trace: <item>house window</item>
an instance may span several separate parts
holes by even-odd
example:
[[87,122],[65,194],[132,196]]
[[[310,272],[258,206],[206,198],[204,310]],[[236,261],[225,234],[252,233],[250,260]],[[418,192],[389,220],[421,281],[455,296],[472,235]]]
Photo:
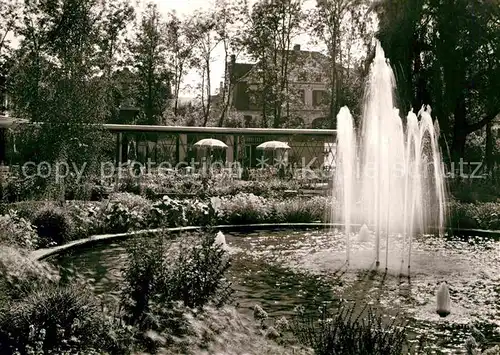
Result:
[[313,106],[315,106],[315,107],[323,105],[325,103],[326,95],[325,91],[321,90],[313,90]]
[[298,76],[298,81],[305,82],[307,81],[307,76],[306,72],[300,72]]

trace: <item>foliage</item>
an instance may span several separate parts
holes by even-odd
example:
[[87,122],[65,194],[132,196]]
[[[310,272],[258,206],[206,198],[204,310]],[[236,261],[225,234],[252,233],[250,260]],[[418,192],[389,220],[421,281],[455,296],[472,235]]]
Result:
[[98,201],[103,200],[107,193],[106,187],[101,184],[97,179],[91,177],[87,177],[82,181],[78,181],[77,177],[73,174],[71,174],[62,182],[64,190],[64,196],[65,200],[69,200]]
[[43,262],[37,261],[30,257],[29,252],[6,245],[2,245],[0,249],[0,299],[6,296],[7,300],[14,299],[19,299],[23,297],[32,290],[46,286],[58,281],[59,277],[56,271]]
[[128,175],[127,176],[120,180],[118,184],[118,191],[128,193],[137,194],[141,194],[142,190],[142,187],[138,178]]
[[453,179],[449,185],[450,193],[455,200],[465,203],[496,202],[500,196],[500,186],[496,183],[487,179],[466,179],[464,180],[456,178],[458,179]]
[[222,197],[218,203],[218,207],[215,211],[220,222],[231,224],[242,224],[265,223],[271,219],[272,209],[268,201],[267,201],[262,197],[251,194],[243,193],[239,193],[233,197]]
[[169,322],[173,322],[179,326],[175,319],[177,301],[187,307],[201,308],[211,302],[221,304],[225,302],[230,293],[229,285],[224,277],[225,272],[229,266],[229,260],[225,250],[220,245],[216,244],[214,236],[204,236],[202,240],[193,242],[189,245],[174,247],[163,235],[160,239],[146,238],[129,249],[129,262],[125,270],[125,284],[122,296],[124,307],[128,315],[127,321],[138,325],[143,329],[158,330],[169,326]]
[[[85,163],[88,170],[96,169],[102,143],[106,142],[98,125],[103,122],[107,111],[107,81],[99,80],[100,68],[101,23],[100,12],[105,4],[89,0],[75,2],[25,2],[22,8],[22,20],[17,34],[21,38],[19,47],[15,52],[14,58],[16,65],[12,75],[10,92],[15,115],[43,125],[24,127],[24,143],[20,153],[26,161],[66,161],[70,164],[75,163],[80,169]],[[39,149],[33,150],[34,145]]]
[[224,247],[215,241],[215,234],[209,233],[197,236],[202,240],[190,246],[182,247],[175,260],[176,268],[174,268],[165,283],[170,286],[170,294],[165,295],[163,301],[178,300],[183,302],[186,307],[193,308],[201,308],[209,303],[213,303],[218,306],[225,304],[228,300],[231,294],[231,289],[228,281],[224,276],[230,265],[229,257]]
[[467,203],[451,202],[449,206],[450,218],[449,226],[457,228],[481,229],[500,230],[500,205],[497,203]]
[[64,209],[53,206],[51,207],[46,207],[39,211],[34,218],[33,223],[37,231],[40,241],[41,246],[61,245],[70,241],[73,231],[71,221],[67,213]]
[[355,311],[355,306],[342,305],[336,313],[332,313],[323,307],[319,318],[303,315],[297,316],[292,325],[292,330],[301,342],[313,348],[317,355],[343,354],[348,355],[362,355],[366,354],[381,355],[399,355],[403,353],[406,343],[405,327],[401,327],[393,321],[384,327],[382,318],[369,311],[366,315],[362,314],[366,309],[362,310],[358,315]]
[[215,217],[215,211],[213,207],[210,203],[206,203],[197,199],[192,199],[183,201],[185,213],[185,219],[189,225],[198,226],[210,226],[216,222]]
[[162,200],[157,202],[152,205],[148,218],[150,226],[174,227],[186,225],[187,221],[183,203],[177,200],[172,199],[165,195]]
[[86,351],[95,352],[110,349],[113,345],[113,341],[109,336],[106,322],[103,316],[101,307],[94,297],[90,292],[74,286],[63,287],[59,286],[47,286],[32,291],[25,298],[6,305],[0,318],[0,351],[4,354],[14,354],[18,352],[24,353],[32,351],[36,353],[40,352],[63,353],[70,350]]
[[168,57],[167,62],[172,75],[173,89],[173,115],[175,120],[177,119],[179,104],[179,96],[181,92],[184,77],[191,63],[193,57],[193,53],[197,40],[196,32],[193,27],[193,17],[189,17],[185,19],[180,18],[176,12],[172,11],[168,15],[166,22],[166,34],[168,53]]
[[292,49],[292,41],[299,33],[305,17],[300,0],[282,0],[274,2],[255,2],[249,15],[249,25],[243,39],[247,51],[257,63],[254,75],[256,75],[255,82],[259,83],[258,93],[251,93],[258,96],[258,107],[262,109],[263,121],[263,126],[281,127],[286,117],[290,116],[290,106],[296,103],[296,93],[289,89],[293,80],[288,76],[293,67],[294,53]]
[[[321,122],[324,128],[330,128],[341,106],[347,105],[356,118],[360,116],[363,93],[364,76],[366,75],[362,69],[370,51],[370,46],[373,34],[373,17],[370,13],[369,2],[365,1],[339,0],[317,1],[316,7],[311,12],[308,17],[313,38],[327,48],[328,58],[328,67],[326,71],[328,77],[329,101],[328,119]],[[353,55],[356,50],[362,55]]]
[[274,208],[277,220],[284,223],[308,223],[320,221],[325,221],[325,217],[329,211],[325,198],[313,198],[311,199],[293,199],[277,202]]
[[67,205],[68,213],[72,221],[73,227],[73,239],[86,238],[90,236],[103,233],[106,229],[106,216],[105,218],[106,211],[102,203],[82,202],[73,202]]
[[403,1],[385,0],[373,4],[381,22],[377,35],[394,69],[399,93],[399,107],[404,113],[412,107],[418,109],[424,104],[430,104],[438,120],[443,136],[451,142],[450,147],[453,161],[458,162],[460,157],[465,157],[465,151],[467,136],[492,121],[499,112],[498,88],[500,75],[500,28],[499,24],[500,10],[495,1],[465,0],[446,2],[434,0],[407,0]]
[[176,354],[192,354],[202,351],[208,354],[237,354],[244,353],[250,355],[287,355],[291,354],[300,355],[313,355],[312,351],[296,345],[280,344],[263,336],[262,331],[251,318],[243,314],[233,307],[226,307],[219,309],[211,307],[207,307],[203,313],[188,312],[185,317],[190,329],[189,335],[181,339],[173,339],[173,342],[159,349],[159,353]]
[[130,46],[131,62],[135,74],[137,79],[136,84],[137,96],[136,101],[140,108],[138,123],[147,124],[161,124],[162,120],[163,114],[167,106],[168,100],[171,95],[170,88],[170,75],[167,67],[166,48],[167,44],[166,39],[166,31],[165,24],[160,13],[155,4],[149,3],[143,14],[133,41]]
[[19,216],[16,211],[12,210],[8,212],[10,214],[0,216],[0,244],[14,246],[30,250],[38,247],[38,237],[37,232],[29,221]]
[[140,196],[128,193],[118,193],[110,195],[110,200],[104,212],[105,228],[107,231],[115,233],[118,232],[123,232],[145,228],[147,225],[146,219],[148,215],[150,206],[150,202],[146,199]]
[[141,210],[135,209],[130,210],[127,206],[120,202],[116,202],[108,205],[108,206],[105,212],[105,229],[112,233],[128,232],[126,231],[137,230],[141,229],[146,226],[145,217]]

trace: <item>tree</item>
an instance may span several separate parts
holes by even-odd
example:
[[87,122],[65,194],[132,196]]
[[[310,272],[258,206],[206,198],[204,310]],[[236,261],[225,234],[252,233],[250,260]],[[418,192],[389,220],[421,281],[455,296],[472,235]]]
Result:
[[466,0],[443,1],[439,0],[385,0],[377,3],[375,8],[380,18],[380,29],[377,35],[381,42],[395,70],[399,93],[400,108],[407,109],[412,106],[417,108],[424,104],[431,104],[444,134],[452,141],[451,148],[454,162],[465,155],[466,140],[469,134],[487,125],[500,111],[499,97],[500,69],[500,8],[496,1]]
[[14,56],[17,63],[11,77],[11,94],[15,113],[18,117],[25,118],[40,124],[40,128],[31,133],[32,143],[26,143],[25,160],[38,161],[42,160],[49,161],[62,160],[79,164],[87,164],[96,163],[100,153],[99,124],[103,122],[106,116],[106,85],[100,78],[102,74],[99,68],[99,57],[102,3],[92,0],[56,0],[54,1],[26,1],[22,13],[22,22],[19,26],[20,45]]
[[257,2],[253,7],[249,17],[250,21],[246,36],[244,40],[245,47],[250,56],[256,61],[256,72],[258,77],[260,97],[260,103],[262,107],[263,126],[267,126],[270,120],[273,127],[281,127],[283,117],[289,116],[290,110],[289,98],[291,93],[289,83],[290,60],[293,55],[292,48],[292,41],[301,31],[304,19],[301,0],[280,0],[269,2],[265,1]]
[[211,65],[213,58],[213,52],[221,41],[216,32],[217,20],[215,12],[211,11],[203,13],[199,12],[194,14],[195,19],[193,23],[193,32],[191,36],[196,42],[196,46],[193,51],[192,66],[198,70],[201,76],[200,91],[200,96],[203,118],[202,126],[206,126],[211,115],[211,108],[212,104],[211,91],[212,86]]
[[223,126],[226,119],[229,113],[229,109],[232,99],[231,94],[234,88],[234,81],[230,76],[231,54],[236,58],[243,49],[242,39],[244,35],[247,24],[245,20],[245,11],[247,5],[245,0],[232,1],[222,0],[217,0],[215,13],[216,23],[215,31],[219,42],[221,42],[224,50],[224,78],[222,90],[219,94],[220,98],[219,107],[220,111],[219,115],[218,126]]
[[[317,40],[326,47],[329,61],[328,67],[330,87],[329,118],[333,123],[340,108],[349,103],[352,109],[357,109],[360,104],[360,80],[354,76],[362,74],[357,69],[364,60],[363,56],[357,58],[353,54],[353,47],[360,53],[364,48],[368,53],[371,40],[371,18],[368,13],[369,8],[364,0],[317,0],[316,7],[308,14],[310,27]],[[351,99],[358,97],[357,101]],[[357,88],[350,91],[353,87]]]
[[10,38],[14,33],[17,27],[17,24],[19,20],[19,16],[22,6],[19,0],[8,0],[1,3],[0,8],[0,113],[1,113],[8,108],[3,107],[3,99],[7,91],[7,78],[12,68],[12,62],[11,57],[12,51]]
[[109,114],[108,120],[114,122],[119,118],[120,106],[131,97],[124,98],[128,93],[124,92],[125,88],[123,88],[125,78],[124,71],[125,64],[122,58],[128,55],[126,43],[125,29],[134,19],[135,14],[134,9],[130,4],[129,0],[107,0],[107,2],[103,3],[101,32],[100,36],[101,40],[100,47],[100,67],[103,73],[102,80],[107,81],[106,86],[111,89],[107,91]]
[[159,124],[162,120],[163,114],[166,108],[171,95],[170,82],[170,74],[168,70],[167,62],[166,25],[157,9],[156,5],[149,3],[142,17],[138,31],[135,35],[135,40],[130,44],[131,60],[131,64],[136,75],[137,79],[137,103],[141,110],[139,122],[143,124]]
[[169,13],[166,23],[167,24],[166,31],[168,56],[167,60],[171,75],[173,84],[173,111],[174,119],[178,114],[179,98],[182,81],[187,70],[191,63],[193,56],[193,52],[199,39],[198,34],[200,33],[193,27],[194,17],[188,17],[184,19],[180,19],[177,15],[175,11]]

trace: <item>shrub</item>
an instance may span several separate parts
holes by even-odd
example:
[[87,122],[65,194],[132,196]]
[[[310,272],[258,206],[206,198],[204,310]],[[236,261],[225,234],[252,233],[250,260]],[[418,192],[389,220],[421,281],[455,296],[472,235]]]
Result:
[[450,217],[449,226],[457,228],[469,228],[473,229],[475,228],[496,230],[500,229],[500,203],[463,203],[454,201],[449,204],[449,211]]
[[185,207],[183,203],[177,200],[172,199],[165,195],[162,200],[155,203],[151,206],[149,213],[148,222],[150,227],[170,227],[185,226],[188,221],[186,218]]
[[141,229],[145,224],[145,216],[138,210],[130,210],[127,206],[122,204],[121,202],[109,204],[105,212],[105,223],[107,231],[113,233],[127,232],[128,231]]
[[122,303],[126,312],[126,318],[129,323],[143,323],[145,318],[150,310],[150,302],[155,295],[157,291],[161,289],[159,283],[167,269],[165,258],[166,248],[164,237],[162,236],[155,240],[153,235],[147,235],[140,241],[132,245],[128,250],[128,262],[125,269],[124,276],[124,289],[122,293]]
[[1,213],[4,214],[9,214],[10,210],[15,210],[18,216],[23,218],[32,222],[39,211],[47,206],[47,201],[21,201],[23,202],[12,203],[3,205]]
[[229,284],[223,275],[229,267],[229,259],[223,247],[216,243],[213,235],[205,235],[200,242],[186,246],[186,238],[183,238],[182,246],[174,246],[163,236],[159,239],[146,238],[129,249],[129,262],[125,270],[125,285],[122,294],[122,302],[127,313],[126,319],[129,323],[138,324],[143,328],[157,330],[170,325],[177,313],[176,303],[181,302],[185,307],[201,308],[210,302],[219,305],[224,304],[229,298],[231,291]]
[[101,201],[105,196],[107,191],[105,187],[101,185],[100,181],[96,178],[89,177],[83,181],[78,181],[76,174],[71,174],[64,179],[64,184],[65,200],[82,200]]
[[323,307],[319,318],[301,315],[293,321],[292,331],[302,343],[313,348],[316,355],[329,355],[333,354],[352,355],[399,355],[403,353],[406,343],[405,327],[398,327],[394,321],[384,327],[381,317],[375,315],[370,311],[364,316],[365,309],[355,316],[355,306],[342,305],[335,315]]
[[464,180],[456,178],[452,180],[449,184],[451,195],[457,200],[464,203],[491,202],[497,201],[500,196],[500,186],[499,186],[490,180],[486,179],[474,179],[472,184],[469,178]]
[[57,272],[44,263],[35,260],[30,256],[28,252],[13,247],[2,245],[0,249],[0,298],[4,295],[4,301],[8,300],[21,298],[32,290],[55,283],[59,280],[59,276]]
[[0,353],[5,354],[13,354],[17,352],[25,353],[30,351],[48,353],[63,353],[70,350],[89,351],[105,350],[111,348],[113,343],[107,332],[105,320],[103,316],[101,307],[92,294],[78,287],[71,286],[65,287],[53,285],[34,290],[23,299],[9,303],[0,317]]
[[11,210],[8,215],[0,216],[0,244],[11,245],[32,250],[38,246],[38,238],[36,230],[28,220],[18,216],[17,212]]
[[109,197],[110,203],[120,203],[124,205],[130,209],[147,210],[149,208],[150,202],[148,199],[136,194],[130,193],[112,193]]
[[50,246],[54,244],[61,245],[71,240],[72,236],[72,228],[71,221],[67,214],[63,209],[55,207],[47,207],[38,212],[35,217],[33,223],[37,230],[40,241],[40,246]]
[[476,217],[476,220],[480,228],[485,229],[497,230],[500,229],[500,203],[483,203],[477,205],[478,213]]
[[189,225],[204,226],[212,225],[215,221],[215,212],[211,204],[209,202],[208,204],[196,199],[192,200],[187,200],[183,201],[184,215],[185,219]]
[[138,195],[127,193],[119,193],[110,195],[110,201],[105,210],[105,220],[106,230],[113,233],[126,232],[130,230],[136,230],[144,228],[147,226],[147,216],[150,204],[148,200]]
[[123,179],[121,180],[119,184],[118,189],[120,192],[130,193],[138,195],[142,194],[141,193],[141,185],[139,179],[139,178],[129,175],[128,175]]
[[235,224],[245,224],[262,223],[271,219],[272,215],[272,205],[269,204],[267,200],[262,197],[256,196],[252,194],[240,193],[233,197],[224,197],[217,202],[216,214],[220,221],[224,223]]
[[327,201],[325,198],[317,197],[310,199],[292,199],[279,202],[275,204],[276,215],[279,222],[294,223],[308,223],[325,220],[325,216],[327,212]]
[[231,293],[230,283],[225,279],[225,274],[230,266],[229,258],[222,245],[216,243],[214,235],[210,233],[203,236],[200,244],[196,243],[191,246],[182,247],[175,262],[175,267],[170,275],[165,286],[169,288],[170,294],[166,295],[168,299],[182,301],[188,308],[201,308],[210,302],[218,306],[225,304],[228,300]]
[[4,183],[2,183],[2,200],[10,203],[15,202],[24,201],[34,199],[40,196],[44,191],[46,187],[46,180],[38,177],[23,177],[19,174],[13,174],[8,177]]
[[103,203],[87,202],[76,202],[74,201],[70,204],[68,204],[68,214],[72,220],[74,237],[77,239],[84,238],[97,234],[104,233],[106,227],[105,210]]

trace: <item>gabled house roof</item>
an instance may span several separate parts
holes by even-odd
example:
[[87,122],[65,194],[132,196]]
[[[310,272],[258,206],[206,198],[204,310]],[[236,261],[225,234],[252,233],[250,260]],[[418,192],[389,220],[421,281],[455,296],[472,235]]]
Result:
[[[293,50],[288,51],[291,64],[304,63],[310,59],[324,65],[328,58],[327,56],[320,52],[316,51],[308,51],[300,50],[300,46],[296,45]],[[232,68],[232,79],[235,81],[239,81],[245,77],[256,67],[257,63],[240,63],[234,62]]]

